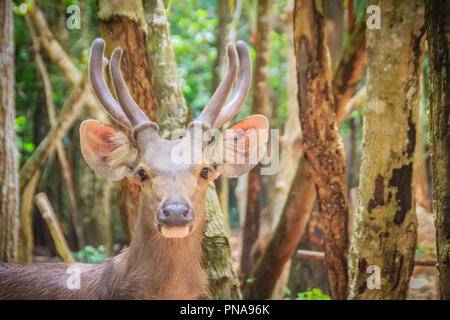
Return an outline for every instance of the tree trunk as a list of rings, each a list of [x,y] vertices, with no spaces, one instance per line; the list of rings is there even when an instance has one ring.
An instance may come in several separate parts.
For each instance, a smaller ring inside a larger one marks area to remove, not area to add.
[[[253,78],[252,101],[251,114],[257,114],[270,115],[269,108],[269,67],[268,67],[270,52],[270,34],[272,30],[272,0],[258,0],[257,30],[256,33],[254,74]],[[248,182],[247,199],[246,216],[242,236],[242,250],[239,279],[241,283],[241,287],[245,287],[246,281],[250,274],[252,266],[251,259],[251,249],[258,238],[259,232],[260,209],[261,183],[261,178],[260,173],[261,165],[257,164],[248,174]]]
[[[302,128],[304,151],[310,164],[313,169],[322,223],[325,257],[331,297],[335,299],[345,299],[347,292],[347,228],[348,210],[345,168],[345,157],[342,140],[338,133],[334,114],[335,108],[331,84],[331,68],[328,53],[325,23],[325,15],[326,9],[324,1],[296,1],[294,20],[294,34],[297,63],[297,71],[299,86],[300,117]]]
[[[100,0],[98,17],[102,36],[106,41],[105,56],[109,57],[113,50],[119,45],[123,51],[121,66],[122,73],[126,84],[134,100],[152,121],[156,121],[156,111],[157,105],[153,95],[152,78],[146,44],[146,23],[144,17],[143,5],[141,0],[136,0],[124,2],[119,0]],[[138,210],[138,204],[139,186],[131,182],[128,178],[124,178],[120,183],[118,201],[121,214],[122,225],[126,238],[130,240],[136,223]]]
[[[188,110],[181,86],[174,52],[170,38],[170,26],[167,19],[163,3],[161,0],[149,0],[144,2],[144,6],[145,18],[148,26],[147,47],[152,70],[153,88],[153,94],[158,106],[156,115],[160,131],[160,136],[168,139],[174,130],[185,127],[188,121]]]
[[[0,71],[1,75],[0,80],[0,187],[1,191],[0,198],[0,261],[5,261],[16,262],[18,257],[19,213],[18,156],[14,123],[15,123],[15,111],[14,88],[15,79],[14,72],[14,26],[11,0],[0,1],[0,15],[2,18],[0,21]]]
[[[334,72],[332,84],[335,103],[336,119],[339,124],[345,120],[345,107],[348,101],[354,96],[357,84],[360,80],[365,67],[366,59],[365,40],[366,20],[362,17],[359,22],[354,27],[349,36],[349,44],[344,49]]]
[[[33,251],[34,245],[33,222],[33,217],[32,217],[34,206],[34,196],[36,192],[41,176],[41,170],[37,170],[33,177],[23,191],[20,209],[19,243],[18,252],[18,262],[32,262]]]
[[[318,288],[322,290],[324,294],[329,294],[326,272],[323,260],[320,260],[301,258],[294,253],[291,264],[288,286],[294,298],[298,292],[304,292],[311,288]],[[314,209],[311,214],[311,216],[302,238],[297,247],[298,250],[323,251],[322,240],[323,233],[319,222],[320,220],[320,215],[318,211]]]
[[[29,13],[39,35],[39,39],[42,46],[50,58],[58,67],[64,75],[66,80],[73,86],[80,85],[81,81],[83,81],[83,77],[80,71],[76,67],[71,58],[64,50],[60,43],[55,38],[48,25],[42,12],[36,2],[28,13]],[[91,114],[96,119],[102,122],[107,122],[108,118],[92,92],[91,88],[86,98],[86,104]]]
[[[288,53],[288,113],[285,131],[285,135],[296,139],[290,141],[291,157],[291,165],[283,165],[283,155],[282,155],[280,168],[297,167],[300,157],[304,153],[299,150],[301,147],[300,142],[301,136],[300,123],[298,115],[299,110],[297,98],[297,81],[295,68],[296,64],[295,57],[293,33],[293,0],[290,15],[290,23],[286,28],[286,32],[288,36],[288,48],[291,52]],[[284,273],[288,272],[288,286],[293,294],[305,291],[309,288],[322,288],[327,294],[328,292],[326,281],[326,273],[322,262],[314,260],[299,259],[294,253],[290,265],[286,264]],[[326,23],[328,38],[327,40],[330,53],[332,68],[335,68],[342,52],[342,42],[344,22],[344,17],[343,13],[344,9],[343,2],[334,0],[327,0],[328,10]],[[311,215],[305,233],[297,246],[298,249],[306,249],[323,251],[323,246],[318,247],[314,240],[318,240],[316,233],[322,234],[319,224],[319,214]],[[277,187],[278,185],[278,176],[283,175],[288,179],[289,185],[284,185],[283,188],[287,188],[286,195],[292,183],[293,175],[287,170],[281,170],[277,176]],[[295,126],[292,130],[288,126],[289,122],[295,122]],[[278,216],[283,208],[285,201],[283,201]],[[295,90],[289,90],[289,86],[294,86]],[[274,220],[275,224],[279,220]]]
[[[367,94],[368,98],[364,118],[362,159],[360,177],[358,206],[350,250],[349,277],[349,299],[405,299],[414,263],[417,233],[417,220],[415,212],[413,163],[416,144],[416,137],[420,91],[420,78],[423,60],[422,43],[424,30],[423,25],[423,8],[420,1],[390,2],[384,1],[379,3],[381,10],[382,24],[381,29],[366,30],[367,40]],[[390,53],[386,54],[387,47]]]
[[[439,267],[439,278],[441,299],[450,300],[450,192],[449,178],[450,174],[450,132],[449,128],[450,120],[449,94],[450,80],[450,52],[449,48],[450,38],[450,3],[444,0],[436,1],[426,0],[426,20],[429,60],[430,108],[430,139],[432,160],[433,192],[433,210],[435,217],[437,233],[437,251]]]
[[[290,196],[284,205],[283,213],[273,234],[269,244],[252,271],[252,275],[258,275],[261,279],[250,276],[255,279],[252,291],[251,295],[260,299],[266,299],[270,297],[273,291],[271,284],[275,285],[279,273],[264,273],[264,270],[280,270],[289,258],[283,259],[272,259],[273,255],[266,251],[270,250],[288,252],[292,255],[303,234],[304,228],[309,218],[310,211],[314,203],[316,195],[314,191],[314,185],[309,173],[305,171],[297,173],[289,192]],[[338,63],[333,78],[333,83],[352,83],[352,79],[360,77],[364,69],[359,67],[359,63]],[[355,36],[351,36],[348,45],[344,50],[340,61],[350,61],[347,57],[352,56],[357,61],[361,60],[361,55],[365,57],[365,51],[360,49],[365,47],[365,37]],[[335,91],[335,101],[342,99],[342,104],[345,105],[345,113],[347,116],[355,105],[348,96],[339,94],[340,91]],[[283,230],[288,229],[297,230],[288,237],[283,237]],[[285,225],[292,221],[296,221],[300,224],[297,226]],[[300,165],[299,170],[309,170],[307,166]],[[300,157],[300,161],[304,162],[304,157]],[[344,91],[347,85],[342,85]],[[255,294],[262,290],[260,295]],[[352,52],[358,53],[355,56]],[[361,22],[365,27],[365,22]],[[342,123],[338,120],[338,124]],[[297,210],[300,206],[301,210]]]
[[[111,192],[115,184],[111,180],[100,178],[83,160],[80,164],[80,207],[83,213],[83,217],[82,221],[83,227],[83,236],[85,244],[97,247],[104,244],[107,254],[111,252],[113,244],[113,237],[112,233],[113,225],[113,221],[111,209]]]
[[[105,56],[109,56],[116,47],[120,46],[123,51],[121,62],[123,76],[131,95],[135,101],[152,121],[156,121],[156,109],[157,105],[153,95],[152,76],[146,46],[146,25],[143,8],[142,1],[136,0],[124,2],[119,0],[100,0],[98,17],[102,36],[106,41]]]
[[[158,104],[157,118],[164,137],[169,137],[173,130],[185,127],[188,121],[188,109],[181,89],[175,57],[170,40],[170,29],[162,0],[144,0],[145,17],[149,27],[147,42],[152,68],[152,76],[155,98]],[[208,277],[211,299],[240,299],[241,295],[238,280],[232,266],[231,253],[227,232],[214,184],[211,183],[208,189],[205,205],[205,211],[206,225],[203,231],[203,263]]]
[[[212,182],[208,188],[205,206],[205,213],[206,225],[203,231],[203,265],[207,274],[211,299],[220,300],[237,300],[242,298],[238,278],[233,268],[232,259],[229,241],[229,236],[223,215],[215,188]]]
[[[217,50],[218,54],[213,66],[212,89],[215,90],[219,86],[222,70],[226,45],[227,32],[227,18],[229,10],[228,7],[228,0],[219,0],[219,3],[217,7],[218,25],[216,32],[217,46]]]
[[[296,293],[305,291],[309,288],[320,288],[325,294],[329,294],[326,272],[323,261],[311,259],[305,259],[299,258],[294,252],[289,270],[288,286],[294,297]],[[327,20],[326,24],[327,34],[327,41],[330,54],[332,70],[335,70],[340,61],[340,70],[342,70],[343,65],[341,61],[344,30],[344,5],[343,1],[327,0]],[[322,240],[322,231],[320,225],[320,214],[315,210],[313,210],[303,235],[296,248],[317,251],[323,251]],[[292,53],[287,57],[294,61],[288,68],[288,73],[291,72],[293,76],[293,82],[295,85],[295,92],[293,95],[294,102],[288,102],[288,108],[295,102],[296,110],[288,117],[287,121],[296,121],[299,125],[295,132],[300,132],[300,123],[298,115],[297,86],[297,81],[295,69],[295,56],[293,34],[293,20],[289,29],[292,39]],[[296,143],[300,147],[300,140]],[[296,154],[302,154],[303,153],[297,152]],[[352,1],[350,1],[349,6],[351,5]],[[284,168],[287,166],[280,165]],[[289,134],[287,130],[284,131]]]
[[[308,221],[310,213],[315,201],[315,190],[309,166],[307,162],[303,160],[299,166],[294,181],[302,181],[305,183],[294,183],[291,188],[284,209],[284,211],[269,243],[254,267],[250,276],[251,281],[245,286],[244,295],[244,299],[266,299],[271,297],[277,281],[283,270],[285,264],[291,257]]]
[[[60,112],[60,116],[55,127],[52,128],[41,142],[27,161],[20,170],[19,175],[19,184],[21,190],[28,184],[37,170],[44,165],[48,158],[52,153],[58,140],[60,140],[73,125],[75,121],[80,115],[90,91],[89,82],[85,77],[84,79],[80,81],[79,86],[73,88],[63,108]]]

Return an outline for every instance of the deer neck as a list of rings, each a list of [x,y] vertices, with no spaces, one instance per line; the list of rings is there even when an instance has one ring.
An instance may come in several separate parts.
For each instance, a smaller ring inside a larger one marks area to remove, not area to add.
[[[164,238],[154,226],[154,222],[149,220],[145,210],[140,210],[138,221],[131,244],[118,268],[117,282],[119,286],[133,287],[132,297],[155,299],[196,299],[207,295],[207,285],[206,276],[202,266],[202,232],[203,226],[198,226],[186,238]]]

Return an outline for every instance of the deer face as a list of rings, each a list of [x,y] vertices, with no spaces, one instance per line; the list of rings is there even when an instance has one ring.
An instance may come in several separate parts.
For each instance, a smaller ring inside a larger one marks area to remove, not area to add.
[[[210,102],[197,119],[189,125],[184,137],[174,140],[166,140],[159,137],[157,124],[149,120],[132,99],[126,88],[120,72],[121,48],[116,48],[112,54],[110,68],[111,76],[118,101],[111,95],[104,81],[102,73],[107,61],[103,56],[104,44],[103,39],[95,39],[92,46],[89,67],[90,81],[99,99],[113,118],[120,124],[131,130],[131,137],[123,132],[108,125],[103,125],[95,120],[84,121],[80,128],[82,152],[87,163],[96,173],[106,178],[117,180],[127,177],[140,186],[140,213],[150,227],[155,229],[165,237],[186,237],[194,230],[203,226],[204,218],[204,203],[208,184],[222,174],[228,177],[237,177],[249,171],[263,156],[267,140],[268,122],[264,116],[256,115],[248,117],[222,132],[216,133],[213,143],[206,141],[205,136],[211,136],[210,129],[219,128],[236,114],[243,103],[248,92],[251,75],[251,66],[247,48],[244,43],[238,43],[237,49],[233,44],[227,47],[230,60],[228,71]],[[238,72],[239,65],[239,73],[235,93],[226,106],[224,105]]]

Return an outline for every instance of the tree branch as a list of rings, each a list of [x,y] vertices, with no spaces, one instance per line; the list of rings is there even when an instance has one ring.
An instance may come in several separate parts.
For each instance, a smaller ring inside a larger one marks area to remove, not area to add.
[[[347,231],[348,209],[344,148],[335,123],[333,94],[330,86],[331,78],[331,68],[328,57],[324,16],[325,1],[296,1],[296,8],[294,22],[294,33],[297,62],[297,75],[299,87],[300,116],[304,145],[304,151],[313,170],[313,175],[316,186],[323,233],[324,250],[326,254],[325,258],[331,296],[334,299],[345,299],[347,295],[347,246],[348,238]]]
[[[356,94],[348,101],[343,109],[343,111],[340,115],[340,118],[337,118],[336,120],[339,126],[351,115],[353,111],[357,110],[361,105],[363,105],[366,99],[367,95],[367,90],[366,86],[364,86],[356,92]]]
[[[80,225],[78,219],[78,208],[75,187],[73,181],[72,169],[67,158],[62,141],[58,140],[56,143],[56,151],[61,167],[64,179],[66,184],[70,207],[70,215],[77,243],[79,248],[84,247],[83,242]],[[39,41],[29,15],[25,15],[25,19],[29,30],[33,45],[33,49],[35,57],[36,67],[41,77],[45,95],[48,117],[52,129],[57,124],[57,120],[55,108],[53,100],[52,87],[49,75],[43,59],[40,53],[40,48]]]
[[[59,254],[64,262],[76,262],[69,248],[63,233],[60,227],[52,207],[45,193],[40,193],[36,195],[35,200],[43,218],[46,222],[48,226],[54,242],[56,248]]]
[[[27,185],[34,174],[34,172],[44,165],[45,162],[54,149],[57,141],[61,140],[66,133],[73,125],[75,121],[80,115],[90,91],[90,85],[87,78],[83,77],[80,85],[73,88],[69,98],[62,110],[60,118],[54,127],[51,129],[31,156],[19,171],[19,177],[20,191],[23,192],[23,188]]]
[[[345,107],[350,99],[354,96],[357,84],[360,80],[363,73],[366,61],[365,38],[366,23],[365,19],[361,19],[355,26],[350,36],[348,44],[345,48],[340,59],[333,75],[332,84],[334,98],[335,102],[336,118],[338,122],[343,119],[343,114],[345,111]]]
[[[79,85],[83,78],[81,72],[76,67],[71,58],[67,54],[59,43],[55,38],[50,30],[43,14],[36,3],[35,3],[29,13],[39,35],[39,40],[42,46],[46,51],[51,60],[54,62],[63,73],[68,82],[73,86]],[[90,113],[93,117],[101,122],[108,123],[109,121],[107,116],[98,102],[91,89],[90,88],[88,93],[87,91],[86,103]]]

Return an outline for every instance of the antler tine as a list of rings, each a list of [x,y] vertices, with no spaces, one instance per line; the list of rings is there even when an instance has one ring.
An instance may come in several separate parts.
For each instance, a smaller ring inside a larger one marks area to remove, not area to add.
[[[239,63],[237,55],[236,47],[230,42],[227,46],[227,51],[229,62],[229,64],[227,72],[220,84],[207,105],[201,113],[196,120],[203,123],[208,127],[212,128],[215,121],[225,103],[232,88],[238,72]]]
[[[103,39],[97,38],[92,43],[89,62],[89,76],[91,84],[98,98],[106,110],[111,116],[114,119],[120,124],[125,127],[132,129],[131,123],[126,115],[120,106],[115,100],[107,86],[103,77],[103,71],[109,60],[104,57],[104,53],[105,43]]]
[[[134,101],[126,87],[120,68],[120,63],[122,54],[122,50],[120,47],[116,47],[113,52],[111,57],[110,66],[110,71],[114,89],[116,93],[117,98],[123,110],[130,120],[135,134],[140,130],[145,127],[153,127],[157,133],[158,129],[157,124],[151,121],[141,109]]]
[[[242,41],[238,41],[236,46],[239,57],[239,72],[235,90],[233,96],[223,108],[217,117],[214,123],[213,127],[218,128],[222,127],[225,123],[231,120],[238,112],[245,101],[250,87],[252,75],[252,70],[251,61],[247,45]]]

